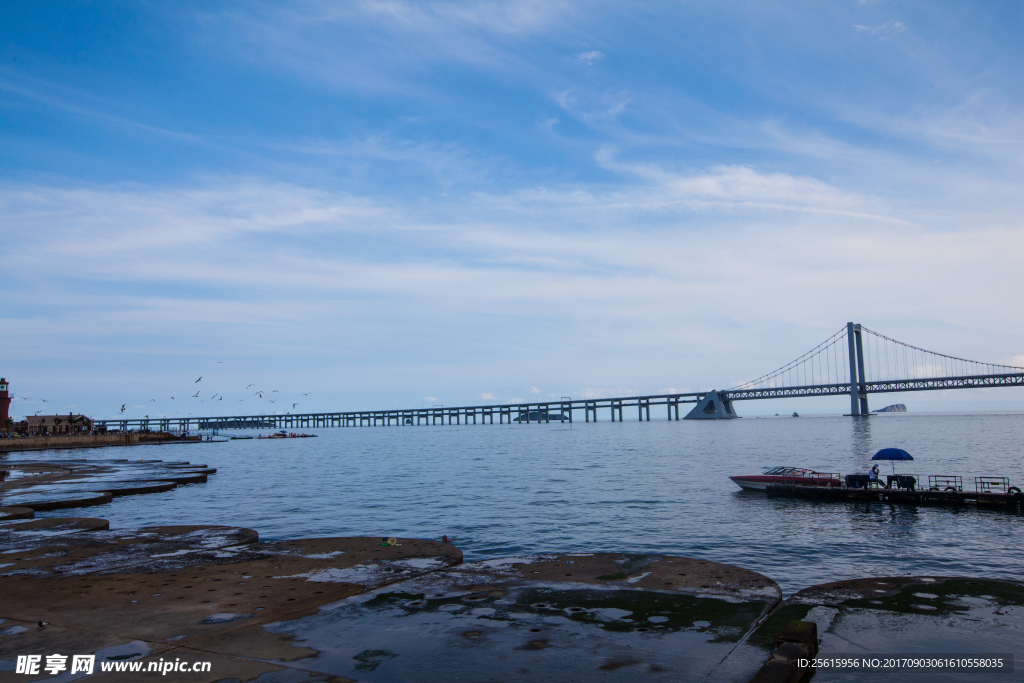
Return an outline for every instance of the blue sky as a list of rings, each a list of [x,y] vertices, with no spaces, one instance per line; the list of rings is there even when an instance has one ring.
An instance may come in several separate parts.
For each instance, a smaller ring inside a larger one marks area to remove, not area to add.
[[[19,398],[14,415],[57,409],[138,416],[378,408],[697,390],[736,385],[793,359],[851,320],[912,344],[978,360],[1024,365],[1022,177],[1024,142],[1024,11],[1019,3],[854,2],[801,3],[393,2],[10,3],[0,30],[0,304],[0,368]],[[999,390],[891,397],[921,409],[1024,408],[1024,391]],[[843,399],[741,405],[741,412],[842,411]]]

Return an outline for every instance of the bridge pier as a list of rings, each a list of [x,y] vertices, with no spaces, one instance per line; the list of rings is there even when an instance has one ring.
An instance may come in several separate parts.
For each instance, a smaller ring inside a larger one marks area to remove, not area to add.
[[[685,416],[685,419],[734,419],[739,417],[733,408],[732,403],[729,399],[721,397],[716,389],[707,394],[697,402],[696,406]]]

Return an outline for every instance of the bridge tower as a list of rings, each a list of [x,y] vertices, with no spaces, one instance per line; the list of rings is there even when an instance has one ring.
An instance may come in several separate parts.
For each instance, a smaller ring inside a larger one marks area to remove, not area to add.
[[[0,430],[6,430],[9,417],[9,407],[12,400],[9,395],[9,387],[6,378],[0,378]]]
[[[851,322],[847,322],[848,355],[850,368],[849,375],[850,384],[851,416],[870,415],[867,396],[866,376],[861,325]]]

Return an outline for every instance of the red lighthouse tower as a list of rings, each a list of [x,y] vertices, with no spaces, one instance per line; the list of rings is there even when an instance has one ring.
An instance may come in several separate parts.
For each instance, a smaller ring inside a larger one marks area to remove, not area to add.
[[[6,429],[9,416],[9,407],[12,399],[9,397],[8,384],[6,378],[0,378],[0,429]]]

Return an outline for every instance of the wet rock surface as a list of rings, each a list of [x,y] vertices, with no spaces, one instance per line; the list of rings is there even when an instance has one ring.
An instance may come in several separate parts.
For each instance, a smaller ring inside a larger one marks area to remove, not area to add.
[[[308,539],[260,543],[254,530],[229,527],[155,527],[132,530],[104,530],[107,521],[84,518],[10,520],[0,541],[0,648],[0,680],[13,668],[16,655],[38,652],[88,654],[141,643],[128,658],[154,662],[163,657],[213,662],[210,677],[169,673],[167,680],[247,680],[276,671],[285,672],[275,680],[347,680],[327,675],[315,675],[258,660],[292,661],[315,655],[315,651],[292,645],[292,637],[273,634],[262,627],[267,623],[314,614],[322,605],[461,562],[463,553],[449,544],[400,538],[395,545],[368,538]]]
[[[483,680],[579,680],[593,677],[612,680],[698,680],[713,672],[758,620],[779,601],[779,589],[768,577],[718,563],[676,557],[582,554],[511,558],[462,565],[462,552],[450,544],[418,539],[330,538],[259,542],[255,531],[229,527],[160,527],[132,530],[103,530],[103,521],[89,518],[10,520],[0,541],[0,592],[0,678],[13,669],[15,656],[30,653],[97,654],[112,661],[211,661],[210,674],[172,672],[161,678],[187,681],[255,680],[274,682],[311,681],[447,680],[451,671]],[[740,673],[757,670],[750,662]]]
[[[327,606],[314,615],[268,626],[266,631],[293,638],[317,653],[301,662],[304,668],[370,681],[438,681],[438,671],[455,672],[469,680],[535,681],[620,680],[701,680],[713,673],[745,634],[779,599],[778,587],[768,578],[736,567],[675,557],[636,556],[597,553],[513,558],[466,564],[366,592]],[[747,679],[760,664],[747,666]],[[736,582],[723,581],[727,570]]]
[[[40,511],[100,505],[110,502],[113,497],[169,491],[180,484],[203,483],[217,470],[204,465],[185,462],[165,462],[157,460],[69,460],[55,462],[5,461],[1,468],[7,473],[0,485],[0,519],[4,519],[3,509],[18,507]]]
[[[768,618],[749,640],[750,644],[768,651],[790,620],[799,619],[816,623],[820,640],[818,657],[869,657],[880,654],[932,655],[1013,653],[1024,637],[1024,583],[971,578],[933,576],[929,577],[877,577],[822,584],[797,592]],[[959,681],[968,675],[971,681],[1005,681],[1021,675],[996,672],[932,672],[919,675],[931,680]],[[876,681],[881,674],[877,671],[843,671],[818,669],[814,681]],[[895,672],[895,676],[910,675],[906,672]]]

